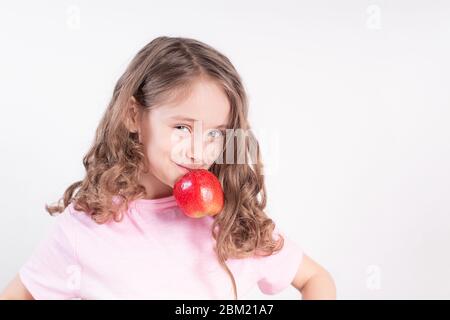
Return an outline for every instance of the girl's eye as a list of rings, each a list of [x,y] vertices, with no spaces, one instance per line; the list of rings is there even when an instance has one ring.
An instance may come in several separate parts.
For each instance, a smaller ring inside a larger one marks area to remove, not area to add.
[[[210,135],[214,138],[219,138],[223,136],[224,135],[223,131],[219,130],[214,130],[209,133],[213,135]]]
[[[189,133],[190,131],[190,130],[187,126],[181,125],[177,125],[179,126],[175,126],[175,128],[181,130],[179,131],[183,131]]]

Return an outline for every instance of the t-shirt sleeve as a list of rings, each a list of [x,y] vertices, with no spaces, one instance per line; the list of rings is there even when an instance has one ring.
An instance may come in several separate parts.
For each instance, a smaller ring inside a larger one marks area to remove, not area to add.
[[[300,246],[284,233],[275,227],[273,235],[273,239],[278,239],[278,235],[282,235],[284,239],[284,244],[281,250],[269,256],[259,258],[259,275],[258,286],[263,293],[271,295],[278,293],[289,287],[294,279],[298,269],[303,259],[304,250]]]
[[[19,275],[22,282],[34,299],[38,300],[43,299],[73,299],[79,297],[81,267],[80,269],[76,253],[73,220],[70,211],[67,209],[55,217],[55,221],[46,235],[38,244],[29,258],[19,270]]]

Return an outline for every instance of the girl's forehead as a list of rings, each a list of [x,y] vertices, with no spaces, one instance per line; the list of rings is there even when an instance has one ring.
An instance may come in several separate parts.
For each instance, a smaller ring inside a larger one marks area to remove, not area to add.
[[[160,116],[168,120],[192,120],[201,121],[204,126],[216,127],[228,124],[230,113],[230,103],[225,93],[221,87],[212,82],[198,82],[192,86],[188,93],[183,95],[178,99],[176,99],[170,103],[162,104],[154,110]]]

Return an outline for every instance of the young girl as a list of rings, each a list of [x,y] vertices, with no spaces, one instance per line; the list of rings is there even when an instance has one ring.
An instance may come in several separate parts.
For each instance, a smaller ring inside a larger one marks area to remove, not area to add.
[[[265,213],[266,199],[263,170],[259,152],[252,154],[250,145],[258,144],[250,129],[246,94],[240,77],[228,58],[210,46],[194,39],[175,37],[158,37],[138,52],[116,84],[112,98],[97,129],[93,144],[83,160],[86,173],[84,179],[69,186],[57,204],[45,208],[51,215],[58,213],[53,229],[39,245],[2,294],[3,298],[24,299],[236,299],[244,297],[256,284],[264,294],[275,294],[292,285],[301,292],[303,299],[335,299],[334,281],[326,270],[307,256],[299,246],[282,233]],[[225,204],[219,215],[191,218],[182,213],[172,193],[175,182],[191,169],[205,169],[217,176],[224,190]],[[245,133],[247,142],[232,133],[238,129]],[[237,164],[236,158],[243,155],[246,162]]]

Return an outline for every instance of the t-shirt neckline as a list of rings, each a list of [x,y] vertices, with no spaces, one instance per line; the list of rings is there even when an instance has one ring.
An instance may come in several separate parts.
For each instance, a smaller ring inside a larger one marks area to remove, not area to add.
[[[144,199],[146,198],[135,199],[133,202],[134,207],[139,211],[140,210],[145,210],[143,211],[152,210],[159,210],[177,207],[178,206],[175,198],[174,195],[170,195],[165,197],[153,199]]]

